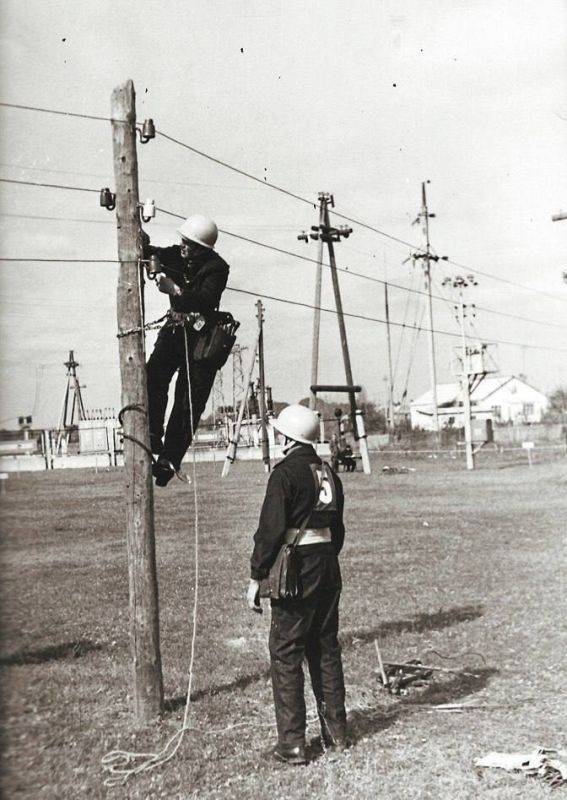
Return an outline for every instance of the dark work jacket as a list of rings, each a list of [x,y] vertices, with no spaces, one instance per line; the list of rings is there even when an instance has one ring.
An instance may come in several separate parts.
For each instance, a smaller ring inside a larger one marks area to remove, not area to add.
[[[254,547],[251,559],[251,577],[256,580],[266,577],[283,543],[285,533],[288,528],[300,528],[308,515],[307,528],[320,528],[329,527],[332,535],[332,548],[337,556],[343,546],[345,531],[343,521],[344,495],[341,481],[334,472],[333,477],[336,499],[336,510],[313,510],[316,504],[319,490],[315,483],[311,465],[320,465],[322,462],[312,446],[300,444],[293,447],[283,460],[275,466],[270,476],[257,530],[254,536]],[[327,544],[302,545],[297,549],[302,553],[320,548],[329,548]]]
[[[219,307],[222,293],[226,287],[229,271],[229,266],[214,250],[208,250],[196,257],[193,263],[189,263],[182,257],[179,244],[168,247],[155,247],[150,245],[145,248],[145,253],[158,255],[163,267],[163,272],[175,282],[183,291],[181,295],[170,298],[171,306],[173,310],[181,312],[200,312],[206,317]]]

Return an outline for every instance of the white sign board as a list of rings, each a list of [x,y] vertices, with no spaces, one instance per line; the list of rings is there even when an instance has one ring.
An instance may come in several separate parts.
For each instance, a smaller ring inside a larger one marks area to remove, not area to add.
[[[528,450],[530,450],[534,449],[534,442],[530,442],[526,441],[527,442],[522,442],[522,448]]]

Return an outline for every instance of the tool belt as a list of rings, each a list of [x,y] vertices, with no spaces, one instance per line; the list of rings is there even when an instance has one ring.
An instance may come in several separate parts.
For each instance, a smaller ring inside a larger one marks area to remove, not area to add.
[[[188,324],[194,333],[190,342],[190,354],[193,361],[198,362],[205,362],[211,367],[217,370],[222,368],[228,359],[236,340],[236,332],[240,324],[229,312],[216,311],[206,317],[197,312],[184,313],[171,310],[169,313],[170,321],[173,325],[183,325]]]
[[[331,531],[329,527],[323,528],[306,528],[302,531],[297,528],[288,528],[283,541],[287,544],[291,544],[297,537],[296,546],[308,545],[315,544],[328,543],[332,541]]]

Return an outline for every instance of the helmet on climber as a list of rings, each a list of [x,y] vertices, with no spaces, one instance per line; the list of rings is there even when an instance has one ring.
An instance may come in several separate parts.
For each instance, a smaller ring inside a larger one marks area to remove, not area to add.
[[[178,232],[184,240],[198,244],[208,249],[213,249],[218,237],[218,230],[217,226],[213,220],[199,214],[188,217],[182,225],[178,228]]]

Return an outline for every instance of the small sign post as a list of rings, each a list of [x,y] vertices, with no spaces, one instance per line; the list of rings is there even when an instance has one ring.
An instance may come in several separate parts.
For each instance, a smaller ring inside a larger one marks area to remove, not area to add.
[[[527,452],[528,459],[528,463],[531,468],[532,464],[532,452],[534,449],[534,442],[524,441],[526,442],[522,442],[522,448],[526,450]]]

